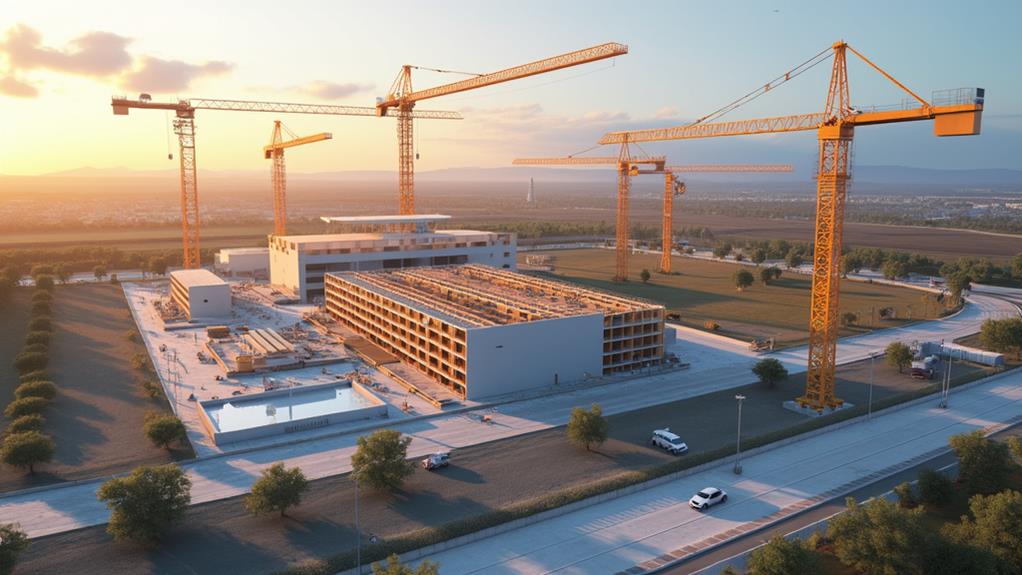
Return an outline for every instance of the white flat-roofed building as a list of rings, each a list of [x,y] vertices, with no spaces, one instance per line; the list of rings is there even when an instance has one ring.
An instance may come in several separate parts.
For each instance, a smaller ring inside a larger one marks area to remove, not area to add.
[[[174,270],[170,274],[170,287],[171,297],[180,308],[185,311],[189,320],[212,319],[228,317],[231,315],[231,293],[230,286],[222,279],[215,274],[205,269]]]
[[[324,295],[324,275],[330,272],[390,270],[427,266],[473,263],[508,269],[516,269],[517,248],[514,234],[469,230],[436,230],[436,223],[450,218],[445,215],[431,214],[427,215],[331,217],[322,218],[336,233],[309,235],[274,236],[270,238],[270,283],[293,291],[302,302],[321,301]]]
[[[572,284],[481,265],[457,265],[389,271],[333,273],[326,275],[326,310],[341,323],[468,400],[650,367],[662,363],[664,351],[664,306],[649,301],[612,294]]]
[[[247,247],[245,248],[225,248],[217,252],[214,267],[217,272],[232,276],[261,277],[269,277],[269,247]]]

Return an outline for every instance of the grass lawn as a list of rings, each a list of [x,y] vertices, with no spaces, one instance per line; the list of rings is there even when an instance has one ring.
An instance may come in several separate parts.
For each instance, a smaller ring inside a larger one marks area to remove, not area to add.
[[[631,257],[629,282],[611,281],[615,264],[614,251],[602,249],[582,249],[537,252],[554,257],[554,275],[580,284],[653,300],[680,314],[682,324],[701,329],[708,320],[720,324],[718,333],[747,340],[759,337],[774,337],[779,346],[798,345],[807,342],[811,279],[806,275],[784,272],[781,278],[766,286],[758,282],[758,269],[753,267],[739,268],[738,264],[674,257],[673,267],[677,273],[670,275],[654,273],[646,285],[638,277],[643,269],[656,270],[659,260],[659,255],[637,254]],[[940,310],[931,297],[918,290],[844,280],[841,285],[841,312],[857,312],[862,325],[842,328],[842,337],[870,331],[871,312],[886,307],[895,307],[899,319],[875,321],[875,328],[895,327],[918,319],[933,319]],[[748,269],[757,279],[754,285],[740,292],[734,286],[732,275],[737,269]]]

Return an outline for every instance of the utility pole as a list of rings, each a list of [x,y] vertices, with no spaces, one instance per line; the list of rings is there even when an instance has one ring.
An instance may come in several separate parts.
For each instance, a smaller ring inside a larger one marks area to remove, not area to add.
[[[734,474],[738,475],[742,474],[741,455],[741,432],[742,410],[742,406],[743,402],[746,398],[746,396],[739,394],[734,396],[738,403],[738,416],[737,435],[736,458],[733,470]]]
[[[361,566],[361,536],[359,518],[359,482],[357,478],[355,480],[355,519],[356,541],[356,573],[361,575],[362,571]]]
[[[870,378],[868,392],[867,420],[871,420],[873,394],[874,380],[874,368],[875,358],[882,353],[878,351],[870,352]]]

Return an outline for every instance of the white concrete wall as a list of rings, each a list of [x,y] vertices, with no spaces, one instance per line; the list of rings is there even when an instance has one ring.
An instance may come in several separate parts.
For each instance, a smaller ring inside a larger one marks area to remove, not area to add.
[[[473,399],[504,394],[536,387],[552,385],[556,376],[561,384],[579,380],[587,374],[599,376],[602,372],[603,314],[597,313],[591,315],[470,329],[467,333],[467,399]]]
[[[231,295],[230,286],[226,284],[207,286],[194,286],[189,289],[189,319],[229,317],[231,313]]]
[[[270,260],[268,251],[263,253],[251,253],[247,252],[241,253],[225,250],[217,253],[217,262],[215,266],[217,270],[230,274],[246,274],[267,273],[270,268],[269,262]]]
[[[293,250],[286,253],[271,246],[270,253],[270,283],[274,285],[283,286],[299,293],[301,276],[299,272],[299,261],[298,252]]]

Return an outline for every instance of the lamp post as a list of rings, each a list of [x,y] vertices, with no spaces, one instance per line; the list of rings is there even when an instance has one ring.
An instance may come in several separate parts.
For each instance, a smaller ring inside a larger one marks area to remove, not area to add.
[[[747,397],[738,393],[735,397],[738,404],[737,444],[736,447],[736,460],[733,469],[734,474],[742,475],[741,454],[741,436],[742,406],[743,402]]]
[[[938,407],[944,409],[948,409],[948,399],[951,375],[952,361],[952,352],[951,348],[948,348],[948,360],[944,376],[942,380],[941,397]]]
[[[870,376],[868,393],[867,420],[871,420],[872,405],[874,381],[874,370],[875,358],[883,352],[874,351],[869,353],[870,359]]]
[[[356,542],[356,573],[361,575],[362,571],[361,566],[361,536],[359,518],[359,481],[356,476],[355,483],[355,520]]]

